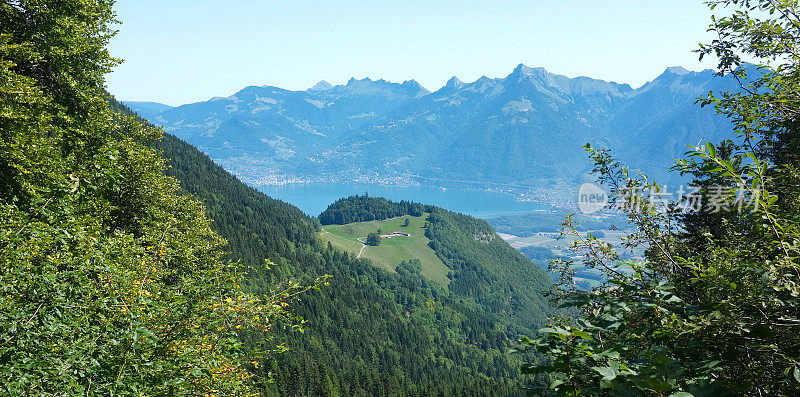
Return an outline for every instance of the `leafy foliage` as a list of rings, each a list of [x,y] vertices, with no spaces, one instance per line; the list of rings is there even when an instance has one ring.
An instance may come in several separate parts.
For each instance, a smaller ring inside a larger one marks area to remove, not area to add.
[[[795,395],[800,387],[800,209],[800,161],[798,40],[800,25],[797,1],[711,1],[710,6],[738,6],[728,16],[714,20],[711,28],[719,38],[700,48],[700,55],[713,54],[719,58],[720,74],[729,74],[742,83],[742,91],[713,93],[702,101],[730,118],[739,136],[737,140],[697,147],[674,167],[682,173],[694,176],[700,198],[708,200],[720,186],[725,193],[720,210],[683,214],[681,201],[659,209],[648,201],[647,195],[660,189],[657,183],[632,175],[607,153],[590,148],[596,172],[618,198],[625,197],[629,218],[638,228],[624,244],[648,246],[647,261],[626,263],[631,271],[622,271],[616,249],[591,237],[577,242],[574,248],[588,257],[584,265],[604,271],[609,282],[589,292],[576,290],[570,282],[570,262],[555,263],[563,278],[555,297],[580,314],[575,320],[563,319],[542,330],[544,335],[536,340],[522,339],[526,350],[548,354],[550,361],[523,367],[525,373],[550,374],[550,390],[561,395],[614,394],[666,395]],[[765,61],[757,70],[739,67],[742,53]],[[565,223],[567,232],[576,233],[569,218]]]
[[[372,232],[367,235],[366,240],[366,244],[372,246],[379,246],[381,242],[381,238],[379,234],[376,232]]]
[[[300,287],[291,283],[260,297],[244,293],[239,286],[244,277],[238,265],[222,259],[224,240],[213,231],[203,206],[191,197],[178,194],[178,182],[164,175],[164,161],[147,143],[158,139],[162,132],[109,107],[103,77],[116,64],[105,48],[113,33],[108,24],[113,23],[112,1],[16,1],[0,3],[0,216],[0,387],[3,395],[194,395],[216,393],[232,395],[252,393],[248,361],[268,361],[268,351],[243,348],[239,338],[258,335],[270,349],[272,323],[280,319],[292,328],[300,325],[285,305]]]

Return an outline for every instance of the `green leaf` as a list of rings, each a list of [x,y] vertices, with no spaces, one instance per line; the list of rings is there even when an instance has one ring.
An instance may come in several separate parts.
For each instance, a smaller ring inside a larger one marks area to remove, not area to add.
[[[618,371],[614,368],[606,366],[607,367],[592,367],[592,369],[602,376],[604,381],[605,380],[612,380],[616,378],[618,374]]]
[[[584,331],[574,330],[573,329],[572,334],[575,336],[581,337],[581,338],[589,340],[593,340],[592,335]]]

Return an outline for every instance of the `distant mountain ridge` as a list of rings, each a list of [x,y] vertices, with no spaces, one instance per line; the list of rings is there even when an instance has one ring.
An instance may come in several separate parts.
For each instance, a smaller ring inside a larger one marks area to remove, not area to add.
[[[614,150],[618,158],[646,171],[663,169],[700,139],[716,141],[730,136],[729,122],[696,104],[696,99],[712,90],[736,90],[733,79],[716,77],[711,70],[694,72],[678,67],[667,68],[659,77],[636,89],[622,84],[584,77],[570,78],[520,64],[505,78],[482,77],[468,84],[453,77],[444,86],[432,93],[413,80],[395,84],[384,80],[350,79],[346,84],[333,86],[323,81],[305,91],[291,91],[271,86],[248,87],[231,96],[152,112],[153,105],[144,108],[136,103],[125,103],[168,131],[197,146],[216,161],[253,185],[297,180],[411,182],[443,186],[464,185],[550,189],[555,186],[567,188],[579,183],[591,168],[581,147],[587,142]],[[666,180],[673,177],[658,172],[654,176]]]
[[[132,108],[136,107],[136,112],[143,117],[148,118],[156,116],[164,110],[172,108],[172,106],[156,102],[142,101],[127,101],[126,105]]]

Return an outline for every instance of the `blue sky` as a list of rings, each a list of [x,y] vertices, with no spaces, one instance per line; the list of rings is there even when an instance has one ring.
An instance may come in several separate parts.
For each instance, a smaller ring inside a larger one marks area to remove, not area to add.
[[[119,0],[116,6],[121,25],[111,44],[111,54],[125,60],[107,79],[109,90],[121,100],[145,100],[177,105],[230,95],[247,85],[272,85],[301,91],[324,79],[336,85],[352,77],[383,78],[392,81],[416,80],[431,91],[440,88],[451,75],[470,82],[482,76],[505,77],[518,63],[545,67],[548,71],[573,77],[582,75],[639,86],[658,75],[668,66],[681,66],[695,70],[715,67],[711,59],[700,63],[692,52],[700,41],[707,41],[710,13],[700,0],[574,0],[414,1],[388,0],[362,1],[150,0]]]

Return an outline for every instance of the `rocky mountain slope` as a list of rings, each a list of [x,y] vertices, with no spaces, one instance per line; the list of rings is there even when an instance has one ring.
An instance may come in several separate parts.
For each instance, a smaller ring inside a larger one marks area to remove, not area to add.
[[[412,80],[401,83],[351,79],[347,84],[334,86],[324,81],[305,91],[292,91],[270,86],[246,88],[229,97],[160,109],[152,103],[127,103],[130,107],[177,136],[193,144],[247,182],[261,184],[295,180],[332,180],[413,181],[437,186],[504,187],[517,190],[571,186],[581,181],[591,167],[581,146],[587,143],[613,149],[620,159],[649,173],[668,168],[672,160],[687,150],[686,145],[705,139],[717,142],[731,133],[728,122],[696,104],[696,99],[712,90],[736,88],[732,79],[715,77],[712,71],[691,72],[679,67],[668,68],[659,77],[634,90],[628,85],[583,77],[569,78],[520,64],[505,78],[483,77],[469,84],[453,78],[433,93]],[[670,177],[662,172],[652,175],[666,181]]]

